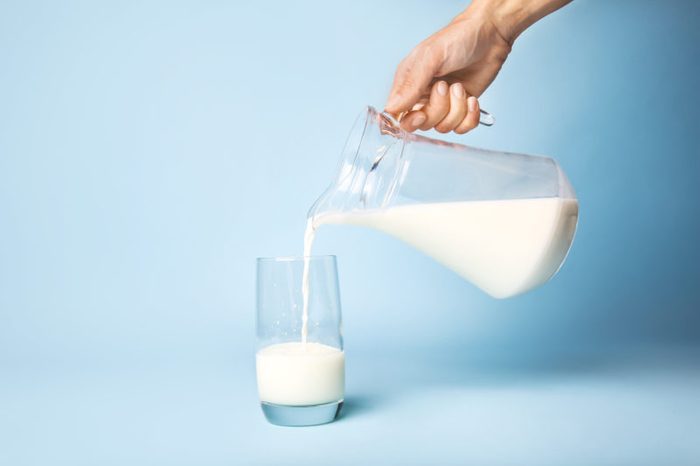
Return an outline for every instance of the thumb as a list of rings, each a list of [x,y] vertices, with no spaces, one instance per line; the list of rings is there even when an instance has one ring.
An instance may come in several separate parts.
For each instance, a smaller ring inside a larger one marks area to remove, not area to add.
[[[434,70],[430,61],[417,59],[410,56],[399,65],[396,71],[392,87],[385,108],[386,111],[395,115],[405,111],[409,111],[420,99],[427,91],[427,89],[434,77]]]

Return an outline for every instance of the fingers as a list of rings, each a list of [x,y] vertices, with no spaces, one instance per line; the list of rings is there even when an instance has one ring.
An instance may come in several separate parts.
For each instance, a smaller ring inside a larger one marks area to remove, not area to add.
[[[439,81],[433,84],[429,98],[425,98],[401,119],[401,127],[407,131],[411,132],[417,129],[427,130],[432,128],[446,116],[450,108],[449,85],[444,81]]]
[[[412,111],[407,114],[401,119],[400,125],[405,131],[412,132],[419,129],[426,119],[425,113],[421,110],[415,110],[417,111]]]
[[[467,95],[462,83],[455,83],[450,86],[449,97],[449,103],[450,107],[446,116],[435,126],[435,130],[441,133],[446,133],[455,129],[464,120],[468,113],[467,100]]]
[[[413,106],[411,111],[405,114],[401,121],[401,126],[404,130],[412,132],[418,129],[426,131],[432,128],[441,133],[453,131],[458,134],[463,134],[475,128],[479,124],[480,108],[476,97],[468,95],[461,83],[455,83],[450,86],[444,81],[438,81],[433,86],[429,98],[423,98]]]
[[[433,86],[429,100],[422,110],[426,117],[424,121],[419,127],[422,130],[427,130],[433,127],[443,119],[447,115],[450,108],[450,97],[448,96],[449,86],[445,81],[439,81],[433,85]]]
[[[466,117],[462,121],[453,131],[458,134],[463,134],[477,127],[479,123],[480,115],[480,107],[477,98],[471,95],[467,100],[467,104],[468,112]]]

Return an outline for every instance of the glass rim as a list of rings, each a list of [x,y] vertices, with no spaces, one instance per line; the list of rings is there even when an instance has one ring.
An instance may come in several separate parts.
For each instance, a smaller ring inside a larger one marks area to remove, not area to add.
[[[290,255],[286,256],[266,257],[257,257],[256,260],[258,262],[303,262],[307,260],[311,261],[326,260],[336,260],[336,255],[312,255],[308,256],[300,255]]]

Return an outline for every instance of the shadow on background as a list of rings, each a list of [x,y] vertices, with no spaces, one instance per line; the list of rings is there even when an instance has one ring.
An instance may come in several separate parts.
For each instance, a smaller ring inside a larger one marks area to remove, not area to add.
[[[482,351],[477,354],[473,348],[454,348],[450,351],[416,352],[405,351],[370,357],[358,355],[349,360],[348,395],[343,417],[351,418],[371,412],[392,409],[395,403],[404,403],[430,391],[482,392],[486,390],[533,389],[570,384],[588,385],[615,381],[633,384],[635,380],[663,380],[669,377],[697,377],[700,373],[700,349],[690,346],[678,346],[634,351],[628,348],[566,349],[549,349],[545,351],[521,349]],[[354,386],[363,387],[360,395],[353,395]]]
[[[387,398],[381,393],[374,394],[362,394],[352,395],[352,394],[345,399],[339,420],[350,418],[361,417],[374,411],[380,410],[387,403]]]

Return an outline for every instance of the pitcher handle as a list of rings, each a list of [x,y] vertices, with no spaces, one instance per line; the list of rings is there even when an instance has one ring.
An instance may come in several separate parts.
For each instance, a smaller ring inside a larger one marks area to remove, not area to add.
[[[480,109],[480,115],[479,124],[483,125],[487,127],[493,126],[495,123],[495,118],[488,112],[482,109]]]

